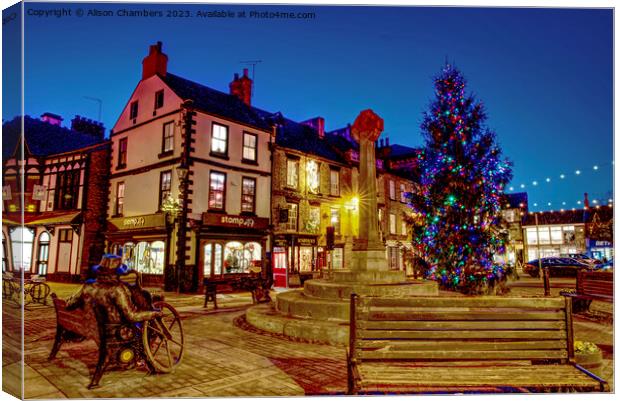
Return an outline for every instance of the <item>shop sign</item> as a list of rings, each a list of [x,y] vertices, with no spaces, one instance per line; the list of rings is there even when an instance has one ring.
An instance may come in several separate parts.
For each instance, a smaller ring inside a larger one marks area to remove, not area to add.
[[[297,240],[297,244],[300,246],[316,246],[317,244],[317,238],[315,237],[298,237]]]
[[[284,237],[275,237],[274,240],[274,246],[277,247],[281,247],[283,248],[287,246],[288,244],[288,242],[286,238]]]
[[[109,219],[109,223],[111,224],[119,230],[130,230],[147,228],[160,227],[165,226],[164,215],[162,214],[153,214],[149,215],[145,215],[129,217],[122,217]]]
[[[265,218],[223,214],[203,213],[203,224],[207,225],[216,226],[240,228],[257,229],[265,229],[268,227],[269,219]]]
[[[607,241],[598,240],[594,242],[594,247],[610,247],[612,246],[611,242]]]

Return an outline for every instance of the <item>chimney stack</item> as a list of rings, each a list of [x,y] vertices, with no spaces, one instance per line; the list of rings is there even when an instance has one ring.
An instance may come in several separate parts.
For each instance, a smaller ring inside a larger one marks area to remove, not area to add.
[[[589,204],[588,193],[584,193],[584,207],[589,208],[590,205]]]
[[[103,139],[104,135],[105,129],[102,123],[86,118],[76,115],[71,121],[71,130],[92,136],[98,139]]]
[[[61,116],[51,113],[47,112],[43,114],[42,114],[40,119],[43,121],[53,125],[61,126],[61,121],[62,123],[63,119]]]
[[[319,138],[323,139],[325,135],[325,122],[324,118],[319,116],[302,122],[300,123],[306,125],[316,130],[318,134]]]
[[[162,42],[158,41],[156,45],[151,45],[149,48],[149,55],[143,59],[142,63],[143,67],[142,72],[142,80],[146,79],[154,75],[166,76],[167,70],[167,65],[168,59],[167,55],[162,52]]]
[[[230,90],[230,94],[238,98],[247,105],[251,107],[252,88],[253,82],[248,76],[248,69],[244,67],[243,72],[243,76],[239,78],[239,74],[235,73],[233,81],[229,85]]]

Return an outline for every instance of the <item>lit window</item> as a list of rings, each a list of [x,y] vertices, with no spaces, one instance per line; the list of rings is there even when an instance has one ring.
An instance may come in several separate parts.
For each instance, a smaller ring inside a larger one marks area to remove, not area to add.
[[[286,186],[293,188],[298,188],[299,168],[299,160],[292,159],[288,158],[287,161],[287,177]]]
[[[298,205],[294,203],[287,203],[288,213],[288,220],[284,228],[288,231],[297,231],[298,211]]]
[[[330,172],[330,195],[335,196],[339,196],[340,194],[340,171],[336,169],[331,169]]]
[[[554,227],[550,227],[551,241],[552,244],[562,244],[563,240],[562,235],[562,229],[559,225]]]
[[[128,139],[126,137],[119,140],[118,159],[118,166],[116,167],[120,168],[125,167],[127,162],[127,143]]]
[[[251,161],[255,162],[257,159],[257,135],[248,133],[243,133],[243,160],[247,161]]]
[[[400,194],[401,202],[406,203],[407,201],[406,195],[407,191],[406,192],[405,184],[401,184],[400,187]]]
[[[331,218],[330,220],[331,224],[334,228],[334,232],[337,234],[341,233],[340,232],[340,209],[336,208],[332,208],[330,211]]]
[[[254,213],[255,209],[256,184],[256,180],[253,178],[244,177],[242,180],[242,187],[241,212]]]
[[[539,243],[542,245],[546,244],[550,244],[550,238],[549,227],[539,227]]]
[[[117,185],[115,210],[115,214],[118,215],[122,215],[123,213],[124,200],[125,184],[124,182],[118,182]]]
[[[307,185],[308,191],[311,193],[319,193],[319,164],[313,160],[309,160],[306,165]]]
[[[164,101],[164,91],[162,90],[155,92],[155,103],[154,108],[157,109],[163,107]]]
[[[171,175],[172,175],[170,170],[166,171],[160,172],[160,178],[159,201],[159,207],[161,207],[163,203],[170,193],[171,189]]]
[[[211,152],[224,155],[227,154],[228,129],[226,126],[215,123],[213,123],[212,128],[212,133]]]
[[[406,236],[407,234],[407,225],[405,221],[401,221],[401,234],[402,236]]]
[[[389,230],[390,234],[396,234],[396,215],[391,213],[389,217]]]
[[[151,243],[145,242],[144,241],[138,243],[132,250],[131,256],[133,268],[134,269],[139,272],[147,274],[156,274],[160,275],[163,274],[164,260],[164,251],[165,243],[162,241],[155,241]]]
[[[163,131],[162,152],[168,152],[173,150],[174,146],[174,122],[169,122],[163,125]]]
[[[207,277],[211,275],[212,255],[212,245],[211,243],[204,245],[204,258],[203,273],[204,277]]]
[[[130,119],[136,119],[138,114],[138,101],[135,101],[130,104]]]
[[[396,198],[396,194],[395,183],[393,180],[389,180],[389,195],[390,199],[395,200]]]
[[[320,207],[316,206],[311,206],[309,209],[308,221],[306,223],[306,232],[314,233],[318,233],[320,229]]]
[[[13,268],[16,270],[30,271],[32,255],[34,235],[34,231],[28,228],[22,227],[16,227],[10,234],[10,238],[12,247],[13,263]]]
[[[538,236],[537,238],[536,228],[527,228],[526,231],[527,243],[533,245],[534,245],[538,243]]]
[[[209,199],[208,203],[210,209],[215,209],[220,210],[224,209],[225,184],[226,182],[226,174],[212,171],[210,174],[209,195]]]

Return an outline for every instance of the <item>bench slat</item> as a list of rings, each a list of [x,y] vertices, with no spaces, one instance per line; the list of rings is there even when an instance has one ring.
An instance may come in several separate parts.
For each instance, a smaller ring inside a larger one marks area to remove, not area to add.
[[[370,312],[369,317],[372,321],[362,321],[358,322],[357,327],[362,329],[367,328],[375,328],[379,329],[390,328],[399,328],[411,330],[452,330],[456,331],[481,329],[486,330],[519,329],[541,330],[552,329],[564,329],[566,325],[564,321],[412,321],[408,318],[410,314],[402,313],[383,313],[377,314]]]
[[[421,307],[438,308],[442,307],[451,308],[470,308],[474,307],[495,308],[517,308],[537,310],[546,308],[551,309],[564,309],[564,301],[563,297],[531,298],[497,297],[435,297],[431,298],[417,297],[401,298],[379,297],[361,297],[357,299],[360,306],[376,306],[399,307]]]
[[[460,338],[463,339],[482,339],[486,338],[509,339],[564,339],[568,336],[565,331],[557,330],[540,331],[514,330],[497,330],[493,331],[487,330],[459,331],[457,337],[454,331],[438,331],[432,332],[432,338],[428,331],[385,330],[361,330],[357,333],[359,338],[370,338],[379,339],[398,338],[421,339],[437,338],[450,339]]]
[[[499,360],[524,360],[547,359],[564,359],[568,357],[568,353],[566,349],[562,350],[502,350],[498,351],[464,350],[398,350],[392,351],[388,349],[383,349],[376,351],[357,350],[356,353],[357,360],[384,360],[388,359],[407,360],[405,359],[418,360],[449,359],[458,360],[481,360],[488,359]]]
[[[568,343],[564,340],[560,341],[504,341],[500,342],[480,341],[454,341],[450,340],[444,341],[418,341],[404,340],[400,341],[396,340],[362,340],[360,339],[356,341],[356,348],[361,349],[390,347],[395,350],[431,350],[435,349],[450,350],[460,350],[464,349],[473,350],[491,350],[546,349],[566,349]]]
[[[401,310],[394,308],[376,308],[372,307],[372,313],[386,312],[398,316],[404,313],[413,321],[421,320],[422,321],[438,321],[443,320],[447,321],[458,320],[478,320],[509,321],[520,320],[524,321],[539,320],[564,320],[564,313],[560,311],[544,311],[540,312],[524,311],[518,314],[512,314],[504,312],[499,312],[488,309],[484,310],[479,309],[471,310],[454,311],[420,310],[413,310],[410,308],[403,308]]]

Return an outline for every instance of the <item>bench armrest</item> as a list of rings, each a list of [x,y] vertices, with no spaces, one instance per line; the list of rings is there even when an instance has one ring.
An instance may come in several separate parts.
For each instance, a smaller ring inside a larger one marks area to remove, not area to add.
[[[600,383],[601,392],[605,392],[609,391],[609,384],[605,380],[601,378],[584,368],[580,365],[573,362],[570,363],[576,368],[584,373],[590,377],[596,380]]]

